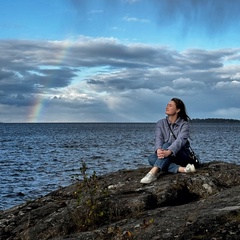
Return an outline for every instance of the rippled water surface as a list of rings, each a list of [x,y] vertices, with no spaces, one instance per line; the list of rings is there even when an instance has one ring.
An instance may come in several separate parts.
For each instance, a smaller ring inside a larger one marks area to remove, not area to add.
[[[70,185],[77,178],[81,178],[79,169],[83,161],[87,164],[89,176],[94,171],[99,175],[123,169],[129,169],[147,165],[147,156],[153,151],[154,145],[154,123],[53,123],[43,124],[0,124],[0,200],[0,209],[5,209],[46,194],[62,186]],[[207,123],[192,123],[192,147],[198,154],[203,162],[218,160],[222,160],[228,162],[240,163],[240,147],[237,140],[240,132],[240,123],[219,124]]]

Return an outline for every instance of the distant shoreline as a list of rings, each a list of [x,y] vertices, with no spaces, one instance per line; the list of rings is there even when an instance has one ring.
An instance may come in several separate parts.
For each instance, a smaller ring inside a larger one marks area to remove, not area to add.
[[[198,123],[196,122],[205,123],[239,123],[240,121],[240,120],[235,119],[231,119],[217,118],[207,118],[205,119],[191,119],[191,122],[195,122]]]
[[[143,124],[154,123],[156,122],[0,122],[0,124]],[[194,118],[190,120],[190,122],[195,123],[240,123],[240,120],[236,119],[232,119],[216,118],[208,118],[202,119],[198,118]]]

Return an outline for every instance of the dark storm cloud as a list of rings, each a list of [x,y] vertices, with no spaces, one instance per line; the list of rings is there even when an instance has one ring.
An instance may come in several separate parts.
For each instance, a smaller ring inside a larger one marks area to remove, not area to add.
[[[55,69],[46,69],[38,70],[39,74],[35,74],[34,78],[34,83],[39,82],[40,85],[44,88],[59,88],[64,87],[70,84],[71,80],[72,79],[78,75],[75,72],[74,74],[75,71],[67,67],[61,67],[63,68]]]
[[[44,91],[51,92],[51,88],[58,88],[66,86],[71,82],[71,80],[75,75],[74,70],[66,67],[55,69],[41,69],[38,67],[51,64],[52,57],[48,54],[54,55],[55,51],[49,46],[47,42],[21,41],[11,41],[0,41],[0,48],[1,57],[0,66],[0,104],[20,106],[32,106],[36,100],[35,94],[41,93]],[[51,66],[56,66],[52,64]]]
[[[0,81],[2,91],[8,91],[33,92],[37,91],[37,86],[48,89],[68,86],[75,77],[82,67],[95,67],[108,66],[110,72],[106,74],[102,73],[96,75],[91,80],[87,79],[88,83],[103,85],[103,80],[105,85],[114,86],[118,89],[137,88],[147,88],[151,89],[155,88],[164,82],[166,83],[184,75],[191,76],[204,74],[206,70],[211,78],[215,72],[210,69],[217,69],[223,67],[223,58],[234,58],[237,52],[235,49],[229,50],[221,50],[209,51],[197,49],[190,49],[183,52],[178,52],[159,46],[152,47],[148,45],[137,44],[129,45],[124,45],[108,39],[101,39],[92,41],[84,39],[69,45],[63,60],[59,61],[59,53],[66,51],[66,43],[60,42],[11,41],[7,46],[6,41],[0,41],[0,47],[1,55],[4,56],[1,62]],[[200,80],[204,81],[205,78]]]

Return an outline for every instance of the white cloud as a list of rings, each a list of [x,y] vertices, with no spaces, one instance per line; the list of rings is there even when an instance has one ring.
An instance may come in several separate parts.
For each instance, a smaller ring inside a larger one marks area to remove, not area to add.
[[[221,108],[223,109],[219,109],[213,112],[213,113],[216,117],[223,118],[228,118],[239,119],[238,115],[239,117],[240,115],[240,108]]]
[[[129,4],[133,3],[141,1],[142,0],[123,0],[127,3],[131,3]]]
[[[220,81],[222,82],[218,82],[215,87],[217,89],[222,89],[224,90],[233,89],[235,90],[240,89],[240,81],[232,81],[226,82]]]
[[[147,19],[142,19],[134,17],[125,16],[123,19],[124,21],[131,22],[147,23],[151,22]]]
[[[240,80],[240,72],[239,72],[234,75],[230,77],[230,79],[235,80]]]
[[[189,78],[179,78],[174,80],[173,79],[173,84],[174,88],[179,88],[188,89],[197,88],[199,89],[205,87],[205,83],[198,81],[193,81]]]

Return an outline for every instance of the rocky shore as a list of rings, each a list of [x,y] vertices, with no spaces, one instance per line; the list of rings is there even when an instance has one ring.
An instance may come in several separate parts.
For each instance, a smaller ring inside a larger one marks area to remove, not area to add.
[[[182,174],[160,174],[157,181],[148,185],[139,184],[140,179],[148,172],[149,168],[141,168],[133,170],[123,170],[102,176],[87,176],[83,169],[84,180],[79,181],[72,185],[53,192],[43,197],[4,211],[0,211],[0,240],[14,240],[18,239],[31,240],[43,240],[47,239],[62,240],[66,239],[71,240],[100,240],[149,239],[153,240],[160,239],[213,239],[239,239],[240,233],[240,165],[221,162],[211,162],[204,164],[196,173]]]

